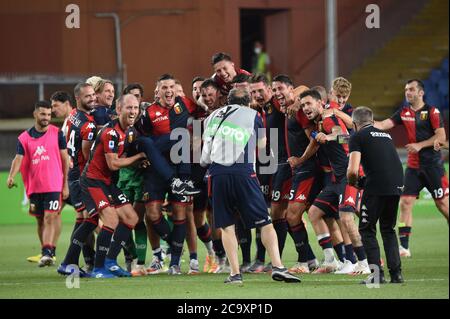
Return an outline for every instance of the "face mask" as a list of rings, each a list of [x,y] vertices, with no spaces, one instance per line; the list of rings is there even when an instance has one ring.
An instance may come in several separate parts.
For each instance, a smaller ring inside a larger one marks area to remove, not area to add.
[[[254,49],[255,54],[260,54],[261,52],[261,48],[258,47]]]

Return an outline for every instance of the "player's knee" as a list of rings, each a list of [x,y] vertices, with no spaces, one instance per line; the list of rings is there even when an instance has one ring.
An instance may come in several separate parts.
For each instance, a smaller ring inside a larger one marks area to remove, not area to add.
[[[204,223],[204,217],[203,213],[194,213],[194,221],[196,228],[197,228],[201,227]]]
[[[401,197],[400,203],[400,207],[401,211],[407,213],[411,211],[409,210],[412,210],[413,205],[415,201],[415,198],[413,197],[409,197],[410,196],[406,197]]]
[[[118,226],[119,220],[117,214],[110,212],[108,213],[103,213],[102,216],[103,225],[108,227],[114,229]]]
[[[448,197],[443,197],[445,198],[437,199],[435,201],[436,207],[442,212],[449,214],[448,213]]]
[[[295,210],[289,209],[288,210],[286,215],[286,219],[289,225],[297,225],[300,221],[301,220],[300,213],[296,212]]]
[[[309,211],[308,214],[308,216],[311,222],[314,223],[318,221],[322,218],[322,214],[321,210],[314,206],[312,206]]]
[[[55,212],[48,212],[50,213],[45,213],[44,219],[44,223],[47,224],[53,224],[57,222],[58,220],[59,215]]]
[[[131,214],[126,218],[128,219],[127,224],[128,224],[134,227],[139,221],[139,216],[138,218],[137,214]]]
[[[159,210],[152,206],[151,206],[147,208],[146,215],[151,221],[155,221],[159,219],[161,212]]]

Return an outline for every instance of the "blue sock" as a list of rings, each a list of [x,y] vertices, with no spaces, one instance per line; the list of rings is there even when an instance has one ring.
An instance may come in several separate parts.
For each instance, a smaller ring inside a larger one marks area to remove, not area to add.
[[[357,257],[359,261],[363,260],[367,258],[366,255],[365,251],[363,246],[359,246],[361,247],[354,247],[354,250]]]
[[[190,252],[190,260],[194,259],[197,260],[198,258],[197,253],[196,252],[192,252],[191,254]]]
[[[153,255],[157,257],[161,262],[162,258],[162,252],[161,248],[156,248],[158,249],[153,250]]]
[[[171,235],[170,248],[171,246],[171,257],[170,266],[177,265],[179,265],[179,263],[183,247],[184,242],[186,235],[186,220],[174,220],[174,226]]]
[[[353,248],[353,245],[351,244],[347,244],[349,245],[345,245],[345,258],[350,261],[354,264],[357,262]]]
[[[170,228],[168,221],[164,218],[162,214],[161,214],[158,220],[154,221],[152,221],[152,225],[157,234],[161,237],[160,238],[166,241],[168,241],[169,240]]]
[[[400,243],[403,248],[408,249],[409,247],[409,239],[411,232],[411,228],[413,227],[408,227],[404,226],[406,227],[399,227],[399,235]]]
[[[345,255],[344,242],[341,242],[334,246],[333,247],[338,257],[341,262],[344,262],[345,258]]]

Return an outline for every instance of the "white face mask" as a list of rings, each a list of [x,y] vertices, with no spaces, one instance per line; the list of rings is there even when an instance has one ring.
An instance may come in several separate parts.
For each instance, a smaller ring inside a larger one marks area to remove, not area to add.
[[[260,47],[256,47],[254,50],[255,54],[260,54],[261,52],[261,48]]]

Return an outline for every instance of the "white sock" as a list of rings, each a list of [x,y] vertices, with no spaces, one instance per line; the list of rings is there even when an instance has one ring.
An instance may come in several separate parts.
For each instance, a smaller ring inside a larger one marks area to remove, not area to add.
[[[211,241],[209,241],[205,243],[204,244],[208,252],[209,257],[210,256],[214,256],[215,254],[213,247],[213,242]]]
[[[333,249],[331,248],[327,248],[323,250],[325,258],[326,263],[327,262],[331,262],[335,259]]]

